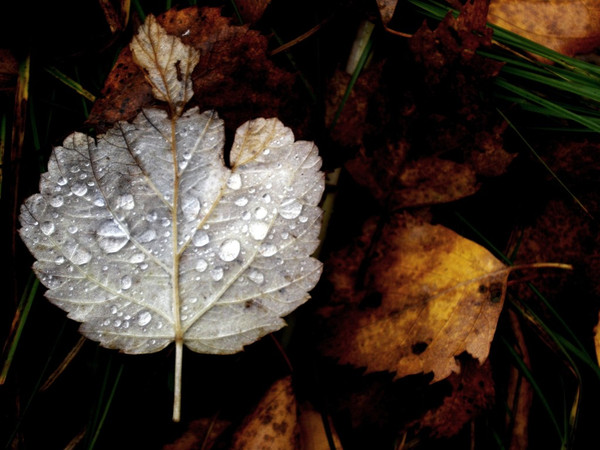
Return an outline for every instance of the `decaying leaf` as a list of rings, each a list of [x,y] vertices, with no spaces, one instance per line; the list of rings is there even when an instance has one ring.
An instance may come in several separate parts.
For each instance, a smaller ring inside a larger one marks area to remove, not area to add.
[[[334,287],[334,304],[320,311],[325,318],[325,338],[322,344],[322,353],[337,359],[342,364],[350,364],[356,367],[366,367],[368,372],[383,371],[394,372],[397,378],[413,374],[433,372],[433,381],[441,380],[460,370],[455,357],[466,352],[481,362],[486,359],[503,303],[504,293],[508,272],[503,264],[482,247],[439,225],[431,225],[403,215],[394,217],[383,226],[380,237],[369,253],[365,252],[375,234],[375,223],[369,223],[358,242],[337,254],[329,261],[330,279]]]
[[[46,296],[81,324],[81,333],[107,347],[130,353],[155,353],[175,341],[176,359],[174,421],[179,419],[181,362],[183,345],[197,352],[219,354],[234,353],[268,333],[285,326],[284,316],[306,301],[321,274],[321,263],[309,256],[317,247],[322,212],[318,206],[325,184],[317,148],[312,142],[294,141],[293,133],[277,119],[256,119],[238,128],[227,167],[224,162],[224,125],[215,112],[193,108],[178,116],[189,94],[189,79],[195,55],[164,35],[151,18],[138,35],[132,51],[147,50],[149,58],[138,56],[156,91],[167,100],[171,115],[160,109],[146,109],[131,123],[121,122],[96,139],[77,132],[68,136],[62,146],[54,149],[40,183],[40,193],[26,199],[21,209],[21,237],[35,257],[34,270],[47,289]],[[155,78],[156,70],[164,76]]]
[[[180,116],[184,107],[193,95],[191,75],[199,60],[199,51],[185,44],[175,36],[168,35],[164,29],[157,22],[154,16],[149,16],[132,41],[130,45],[134,60],[139,67],[143,68],[146,79],[152,87],[152,94],[157,99],[175,107],[173,114]]]
[[[491,0],[489,7],[489,17],[490,22],[552,49],[569,56],[590,52],[600,45],[600,3],[596,0]]]
[[[292,381],[290,375],[275,382],[265,394],[255,409],[244,421],[236,432],[230,447],[237,450],[250,449],[263,449],[292,450],[299,448],[300,436],[300,431],[297,418],[297,402],[292,387]]]
[[[377,0],[377,4],[381,18],[383,24],[387,26],[394,14],[398,1],[396,0]]]
[[[169,35],[179,36],[183,43],[199,51],[201,57],[192,74],[194,93],[193,104],[202,110],[215,109],[226,122],[226,128],[232,132],[251,117],[278,117],[295,130],[305,127],[306,116],[304,104],[298,98],[297,90],[293,88],[296,76],[283,70],[267,57],[268,39],[255,30],[249,29],[248,25],[239,26],[231,19],[221,15],[221,8],[191,7],[180,9],[173,8],[155,18]],[[102,132],[120,120],[131,120],[143,108],[154,104],[150,85],[144,82],[144,74],[134,61],[129,47],[125,47],[119,56],[102,89],[102,96],[94,105],[86,123]]]
[[[451,394],[444,398],[442,405],[429,411],[422,417],[408,425],[418,430],[426,431],[429,435],[439,438],[448,438],[454,436],[469,422],[484,410],[493,404],[495,392],[491,367],[489,360],[478,366],[474,360],[470,359],[461,366],[462,370],[459,374],[454,374],[447,378],[452,388]]]
[[[346,167],[356,182],[368,188],[371,193],[381,204],[385,204],[391,209],[438,204],[457,200],[476,193],[479,187],[475,171],[468,165],[433,157],[427,157],[403,163],[399,161],[403,155],[403,149],[399,148],[396,152],[390,152],[384,156],[389,156],[388,165],[384,164],[376,158],[367,157],[363,152],[359,153],[358,157],[348,162]],[[379,156],[383,156],[383,152],[379,152]]]

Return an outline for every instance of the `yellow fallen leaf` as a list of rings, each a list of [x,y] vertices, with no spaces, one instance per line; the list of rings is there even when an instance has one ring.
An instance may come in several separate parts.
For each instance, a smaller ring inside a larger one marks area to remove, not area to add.
[[[384,225],[379,238],[369,254],[365,250],[374,234],[374,224],[370,224],[358,244],[337,254],[329,264],[332,271],[329,278],[333,284],[336,305],[321,309],[321,313],[325,318],[326,335],[321,346],[323,354],[337,358],[340,363],[367,368],[367,372],[382,371],[395,372],[397,379],[411,374],[434,372],[433,381],[441,380],[460,369],[455,357],[466,351],[481,362],[487,358],[499,315],[502,309],[508,269],[481,246],[440,225],[431,225],[405,215],[396,215]]]
[[[568,56],[590,52],[600,44],[600,2],[596,0],[491,0],[489,7],[488,19],[490,23],[497,25]]]

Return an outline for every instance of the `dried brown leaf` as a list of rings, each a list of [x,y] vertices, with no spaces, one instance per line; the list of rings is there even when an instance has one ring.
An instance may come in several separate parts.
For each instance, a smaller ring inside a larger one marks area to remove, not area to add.
[[[386,25],[389,23],[393,16],[398,2],[398,0],[377,0],[377,4],[383,24]]]

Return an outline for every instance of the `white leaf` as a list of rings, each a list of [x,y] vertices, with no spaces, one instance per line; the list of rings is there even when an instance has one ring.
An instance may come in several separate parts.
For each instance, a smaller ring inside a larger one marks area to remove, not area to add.
[[[81,333],[107,347],[134,354],[156,352],[176,342],[176,374],[174,420],[178,420],[182,350],[183,344],[195,352],[218,354],[234,353],[263,336],[286,325],[282,318],[307,300],[321,273],[322,264],[310,256],[317,247],[322,212],[318,205],[324,189],[324,177],[317,148],[313,143],[295,140],[292,132],[276,119],[255,119],[238,128],[230,155],[231,169],[224,164],[224,125],[215,112],[200,113],[196,107],[176,117],[156,108],[143,111],[132,123],[122,122],[95,139],[80,133],[72,133],[61,146],[54,149],[40,183],[40,193],[29,197],[21,207],[21,237],[36,259],[33,270],[48,289],[46,297],[67,312],[69,317],[81,323]]]

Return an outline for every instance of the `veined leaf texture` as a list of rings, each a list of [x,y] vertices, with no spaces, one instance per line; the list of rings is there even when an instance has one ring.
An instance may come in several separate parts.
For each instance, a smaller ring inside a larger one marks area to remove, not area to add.
[[[238,128],[227,166],[224,159],[224,126],[215,111],[199,112],[196,107],[183,113],[183,105],[192,97],[190,76],[199,55],[165,32],[151,15],[132,44],[135,59],[142,67],[158,99],[167,101],[170,110],[146,109],[132,123],[121,122],[97,139],[75,132],[51,153],[47,172],[41,176],[40,192],[27,199],[21,207],[21,237],[35,258],[34,271],[47,288],[46,297],[81,324],[81,333],[105,346],[129,353],[154,353],[176,342],[176,376],[174,420],[179,420],[180,373],[183,344],[197,353],[231,354],[286,324],[282,318],[309,299],[308,292],[318,283],[323,265],[310,256],[318,246],[322,211],[318,206],[325,185],[317,147],[311,142],[295,141],[292,131],[276,119],[255,119]]]

